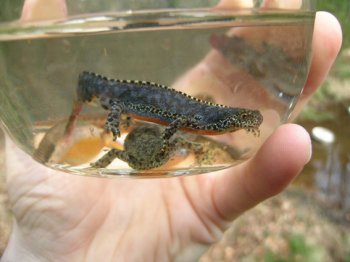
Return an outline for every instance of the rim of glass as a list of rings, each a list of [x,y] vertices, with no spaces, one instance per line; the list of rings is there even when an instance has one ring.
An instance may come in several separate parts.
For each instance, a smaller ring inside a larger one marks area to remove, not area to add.
[[[64,9],[67,14],[67,17],[71,17],[89,14],[94,14],[114,12],[120,13],[141,12],[153,12],[159,10],[173,10],[171,11],[210,9],[216,11],[220,11],[227,10],[231,12],[235,10],[252,10],[257,9],[272,10],[277,8],[275,7],[269,7],[270,3],[275,6],[278,5],[277,9],[281,11],[283,10],[292,12],[299,11],[315,11],[316,4],[316,0],[293,0],[296,7],[292,8],[288,7],[290,2],[283,0],[255,0],[239,2],[242,0],[231,0],[227,4],[227,8],[225,5],[224,0],[195,0],[191,1],[185,0],[179,0],[175,1],[171,0],[159,1],[155,0],[149,1],[142,0],[138,1],[120,0],[99,0],[98,3],[94,0],[80,0],[68,1],[62,0],[60,1],[53,1],[57,4],[53,5],[55,9],[60,8]],[[0,10],[0,24],[5,23],[19,21],[22,14],[28,0],[25,1],[5,0],[2,3],[2,7]],[[47,14],[46,18],[41,19],[47,21],[53,20]],[[40,9],[39,3],[34,8]],[[44,7],[41,12],[48,12]],[[47,0],[48,5],[50,5],[49,0]],[[242,7],[232,7],[242,5]],[[24,24],[28,22],[20,21]]]
[[[95,34],[119,31],[132,31],[141,30],[134,25],[143,24],[142,30],[154,30],[156,26],[159,29],[170,29],[175,25],[180,26],[184,29],[191,27],[200,26],[204,23],[210,23],[214,27],[216,23],[231,21],[238,25],[244,20],[244,25],[250,22],[254,24],[258,16],[260,25],[272,19],[280,19],[282,24],[287,18],[290,23],[304,17],[309,17],[311,22],[315,16],[316,11],[312,10],[276,9],[276,8],[263,9],[259,8],[232,8],[228,9],[216,8],[197,8],[193,9],[167,8],[165,9],[125,11],[98,13],[90,13],[82,15],[69,15],[63,18],[48,20],[25,22],[18,20],[10,22],[0,22],[0,41],[6,41],[23,39],[56,37],[64,35],[67,36],[74,36],[84,34]],[[175,19],[181,19],[185,22],[179,24]]]

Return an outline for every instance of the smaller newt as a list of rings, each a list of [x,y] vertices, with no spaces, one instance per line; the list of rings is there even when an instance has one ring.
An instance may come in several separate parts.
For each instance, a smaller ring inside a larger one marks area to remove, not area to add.
[[[203,150],[201,144],[189,141],[179,137],[173,139],[164,140],[161,128],[155,125],[141,125],[133,129],[127,136],[124,142],[124,150],[112,149],[96,162],[91,164],[91,167],[98,168],[102,168],[107,167],[116,157],[128,163],[131,168],[138,170],[146,170],[159,167],[165,164],[175,152],[178,149],[184,148],[195,152],[195,156],[200,155],[200,151]]]
[[[72,129],[75,120],[82,107],[82,103],[87,103],[98,99],[100,104],[104,109],[109,111],[105,125],[105,129],[112,132],[114,141],[120,134],[119,127],[121,115],[125,114],[137,119],[167,126],[163,137],[167,139],[179,129],[206,135],[216,135],[243,129],[256,135],[259,135],[259,127],[263,120],[261,113],[257,110],[242,108],[236,108],[208,102],[191,96],[166,86],[151,82],[144,81],[122,80],[114,80],[89,72],[84,71],[79,76],[77,91],[77,101],[75,105],[66,129],[66,133]]]

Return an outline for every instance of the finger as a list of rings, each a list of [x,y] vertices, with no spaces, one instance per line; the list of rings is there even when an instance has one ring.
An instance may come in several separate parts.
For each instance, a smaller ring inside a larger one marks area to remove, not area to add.
[[[267,8],[291,9],[299,9],[302,5],[302,0],[285,1],[277,0],[266,0],[262,2],[260,6],[263,8],[269,7]],[[228,0],[221,0],[217,6],[217,7],[222,8],[251,8],[255,6],[254,2],[251,0],[234,0],[236,1]]]
[[[274,134],[270,137],[251,160],[245,164],[229,171],[225,174],[218,176],[214,182],[213,191],[213,203],[220,215],[226,219],[233,219],[246,210],[254,206],[260,202],[282,191],[297,175],[302,169],[305,164],[310,160],[311,154],[311,144],[309,134],[301,127],[294,124],[286,124],[277,129]]]
[[[276,8],[283,9],[290,9],[288,10],[295,9],[300,9],[302,6],[302,0],[295,0],[291,1],[287,0],[267,0],[263,1],[262,7]]]
[[[230,0],[221,0],[217,6],[219,8],[249,8],[254,6],[254,4],[252,0],[238,0],[234,1]]]
[[[306,99],[322,84],[325,79],[337,56],[341,47],[342,39],[342,34],[341,27],[338,21],[332,14],[325,12],[318,12],[316,15],[315,25],[313,39],[312,49],[313,51],[310,72],[304,88],[302,99]]]
[[[21,22],[36,21],[50,19],[56,19],[64,17],[67,15],[67,8],[65,0],[26,0],[24,3],[21,16]]]
[[[293,113],[292,119],[299,114],[304,105],[305,105],[311,96],[324,81],[326,78],[340,50],[342,41],[342,34],[341,27],[337,19],[332,14],[325,12],[318,12],[316,15],[313,38],[312,51],[312,59],[309,74],[302,94]]]

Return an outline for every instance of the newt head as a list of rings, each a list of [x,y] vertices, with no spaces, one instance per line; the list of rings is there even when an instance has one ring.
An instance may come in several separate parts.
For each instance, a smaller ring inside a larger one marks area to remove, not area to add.
[[[240,108],[236,108],[235,112],[226,120],[227,129],[231,131],[240,130],[238,129],[243,129],[249,132],[251,132],[258,137],[260,133],[259,128],[263,120],[263,117],[260,111],[256,110],[244,109]]]

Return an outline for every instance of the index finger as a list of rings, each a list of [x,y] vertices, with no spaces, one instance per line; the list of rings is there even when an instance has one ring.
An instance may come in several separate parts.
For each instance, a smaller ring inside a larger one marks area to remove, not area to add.
[[[27,22],[32,21],[36,21],[50,19],[55,19],[65,17],[67,14],[67,8],[65,0],[25,0],[22,10],[20,21]]]

